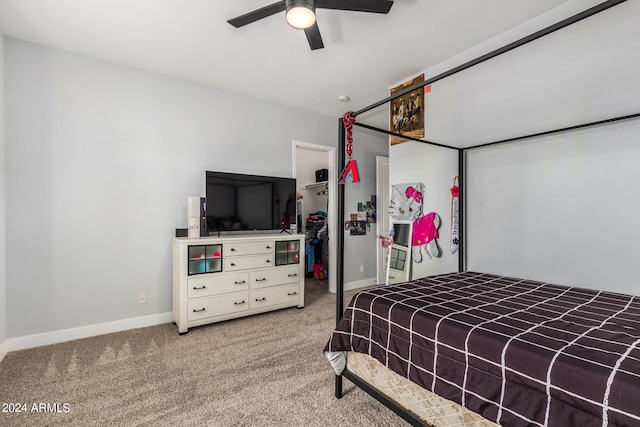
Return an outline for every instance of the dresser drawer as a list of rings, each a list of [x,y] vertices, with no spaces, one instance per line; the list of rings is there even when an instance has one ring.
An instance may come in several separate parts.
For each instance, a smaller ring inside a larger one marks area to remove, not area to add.
[[[223,251],[224,257],[250,255],[268,253],[274,253],[274,242],[269,240],[265,241],[243,242],[228,243],[223,245]]]
[[[187,284],[188,288],[187,295],[189,299],[194,298],[247,290],[249,285],[249,272],[239,272],[235,273],[223,274],[225,273],[211,275],[204,277],[197,277],[188,279]]]
[[[293,305],[299,302],[300,294],[300,287],[299,283],[294,285],[287,285],[261,289],[254,291],[250,293],[249,309],[257,309],[264,307],[289,303]]]
[[[265,254],[261,255],[236,257],[225,258],[223,271],[235,271],[269,267],[273,266],[273,254]]]
[[[249,304],[249,293],[246,291],[221,295],[213,297],[189,300],[187,304],[187,320],[190,321],[211,317],[244,311],[248,310]]]
[[[271,269],[258,271],[253,271],[249,272],[250,289],[255,289],[291,283],[298,283],[300,280],[300,271],[299,266],[293,266],[291,267],[279,267]]]

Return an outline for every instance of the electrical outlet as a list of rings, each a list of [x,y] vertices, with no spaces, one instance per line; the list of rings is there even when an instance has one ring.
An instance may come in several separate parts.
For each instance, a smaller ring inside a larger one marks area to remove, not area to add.
[[[146,293],[139,293],[138,303],[141,304],[145,304],[146,302]]]
[[[360,265],[360,272],[363,273],[364,273],[364,265]]]

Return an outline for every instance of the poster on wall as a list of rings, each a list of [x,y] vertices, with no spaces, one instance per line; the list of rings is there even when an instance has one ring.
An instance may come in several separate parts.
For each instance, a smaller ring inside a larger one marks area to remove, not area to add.
[[[367,229],[367,225],[368,225],[366,221],[357,220],[355,221],[350,221],[350,235],[354,236],[365,235],[366,235]]]
[[[421,138],[425,136],[424,121],[424,92],[423,88],[419,88],[411,92],[393,100],[390,104],[390,131],[416,138]],[[424,82],[424,74],[423,74],[398,86],[391,89],[390,94],[391,96],[412,86],[419,83]],[[390,141],[391,146],[408,141],[407,139],[392,135]]]
[[[371,195],[371,199],[368,201],[366,203],[367,221],[369,224],[378,222],[377,221],[376,200],[376,195]]]

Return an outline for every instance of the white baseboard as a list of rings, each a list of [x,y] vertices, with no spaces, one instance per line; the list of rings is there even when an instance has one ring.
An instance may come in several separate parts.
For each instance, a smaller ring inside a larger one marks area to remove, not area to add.
[[[376,278],[372,277],[373,278],[369,278],[356,281],[348,282],[344,283],[344,287],[342,288],[345,290],[351,290],[360,288],[369,287],[377,285]]]
[[[116,332],[167,323],[173,320],[171,312],[157,314],[115,321],[61,330],[37,334],[14,338],[10,338],[0,345],[0,356],[4,356],[2,352],[3,348],[7,352],[47,345]]]
[[[4,357],[8,352],[8,339],[6,339],[0,343],[0,362],[2,361]]]

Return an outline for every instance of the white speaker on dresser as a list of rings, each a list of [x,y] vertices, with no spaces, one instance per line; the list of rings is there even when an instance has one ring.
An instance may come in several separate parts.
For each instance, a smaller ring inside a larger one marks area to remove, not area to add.
[[[193,238],[201,236],[201,221],[204,215],[203,208],[203,201],[201,197],[197,196],[188,196],[187,206],[188,228],[188,237]]]

